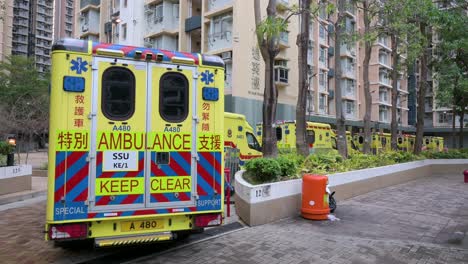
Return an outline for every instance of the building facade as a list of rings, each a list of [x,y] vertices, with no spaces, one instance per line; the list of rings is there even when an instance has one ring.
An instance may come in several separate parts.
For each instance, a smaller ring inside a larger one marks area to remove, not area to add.
[[[50,66],[50,49],[52,44],[53,32],[53,0],[15,0],[13,8],[12,39],[12,55],[22,55],[35,58],[36,67],[39,72],[45,72],[49,70]]]
[[[75,7],[74,0],[56,0],[54,6],[54,41],[63,38],[73,38],[74,34],[75,26],[74,28],[75,20]]]
[[[0,32],[1,30],[0,37],[0,61],[4,61],[5,57],[11,55],[12,43],[13,16],[13,0],[0,0]]]
[[[100,1],[80,0],[80,17],[76,36],[83,39],[90,39],[121,44],[219,55],[225,61],[226,67],[225,90],[226,110],[246,115],[251,124],[261,121],[264,83],[264,64],[256,41],[253,1],[237,0],[190,0],[186,1],[172,0],[104,0]],[[362,126],[365,109],[363,79],[364,48],[362,42],[352,41],[343,42],[340,46],[340,52],[336,55],[333,37],[335,16],[327,14],[325,5],[320,8],[318,18],[311,21],[308,58],[309,79],[310,83],[307,112],[309,120],[335,124],[335,56],[340,56],[342,75],[340,82],[343,98],[343,106],[347,120],[347,124],[358,129]],[[278,90],[278,102],[277,119],[294,119],[297,101],[298,83],[298,64],[296,39],[300,22],[297,16],[292,16],[289,21],[288,30],[280,35],[280,52],[274,63],[275,84]],[[391,82],[392,60],[390,38],[386,36],[380,36],[373,45],[369,73],[372,98],[372,127],[376,130],[389,129],[391,118]],[[398,118],[399,129],[408,132],[413,132],[416,113],[416,88],[408,84],[417,81],[417,74],[410,74],[404,69],[398,73]],[[346,5],[344,27],[345,33],[363,32],[363,11],[353,6],[349,0]],[[280,16],[287,17],[287,6],[298,5],[298,0],[277,0],[277,11]],[[262,17],[266,16],[267,0],[261,0]],[[406,60],[403,54],[399,60]]]

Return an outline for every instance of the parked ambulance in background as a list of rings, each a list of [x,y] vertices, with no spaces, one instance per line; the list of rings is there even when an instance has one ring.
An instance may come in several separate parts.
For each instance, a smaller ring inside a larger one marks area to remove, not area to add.
[[[243,166],[246,161],[253,158],[262,157],[261,146],[257,140],[254,133],[253,129],[247,121],[244,115],[226,112],[224,114],[224,144],[225,148],[230,148],[239,150],[239,165]]]
[[[309,148],[309,152],[310,154],[328,151],[333,149],[332,140],[333,131],[331,129],[331,125],[322,123],[307,122],[306,135],[306,142]],[[293,121],[277,121],[275,130],[276,134],[278,150],[282,151],[296,151],[296,123],[293,119]],[[261,123],[257,123],[257,135],[261,140],[262,132],[262,127]]]

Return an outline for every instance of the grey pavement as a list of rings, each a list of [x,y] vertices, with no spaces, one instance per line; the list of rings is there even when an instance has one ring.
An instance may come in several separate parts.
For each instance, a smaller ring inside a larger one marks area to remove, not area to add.
[[[426,178],[382,189],[339,203],[336,215],[340,221],[314,221],[306,220],[298,216],[273,223],[241,230],[205,242],[187,246],[156,255],[135,260],[134,263],[264,263],[272,264],[279,263],[348,263],[352,264],[365,263],[409,263],[413,264],[454,263],[468,263],[468,184],[464,184],[461,174]]]
[[[449,175],[441,177],[430,177],[379,190],[338,203],[336,215],[340,221],[312,221],[303,219],[299,216],[260,226],[241,229],[142,258],[136,259],[130,263],[295,263],[419,263],[468,263],[468,184],[464,184],[462,175]],[[80,263],[111,254],[118,254],[123,249],[94,250],[86,245],[77,248],[65,249],[54,247],[52,243],[44,241],[43,229],[45,217],[45,201],[33,199],[11,205],[0,212],[1,240],[0,255],[1,263]],[[120,263],[119,259],[109,262],[104,259],[93,263]],[[148,247],[141,246],[130,249],[148,251]],[[155,243],[153,252],[162,247]],[[229,222],[236,221],[234,216]]]

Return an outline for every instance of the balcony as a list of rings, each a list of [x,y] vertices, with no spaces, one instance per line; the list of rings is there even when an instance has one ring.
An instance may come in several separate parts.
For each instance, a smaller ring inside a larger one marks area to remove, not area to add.
[[[146,20],[144,33],[146,37],[152,37],[162,35],[160,34],[173,35],[171,36],[177,35],[179,27],[179,13],[178,4],[166,5],[160,4],[155,6],[153,5],[149,6],[145,6],[145,16]],[[196,18],[195,16],[187,19],[190,25],[187,25],[187,21],[185,22],[185,26],[195,26]]]
[[[345,4],[345,13],[349,15],[354,17],[356,13],[356,9],[352,1],[346,1]]]
[[[356,88],[353,81],[342,80],[341,82],[342,96],[350,98],[355,99],[356,92]]]
[[[342,44],[340,47],[340,56],[345,56],[355,58],[356,56],[356,49],[354,45],[352,45]]]
[[[377,39],[377,44],[378,44],[382,47],[388,50],[389,51],[391,51],[390,44],[388,38],[389,37],[379,36],[378,41]]]
[[[281,32],[280,35],[279,44],[280,48],[288,48],[289,46],[289,32]]]
[[[347,78],[354,79],[356,78],[356,74],[355,67],[351,65],[342,65],[342,77]]]
[[[384,67],[390,69],[392,69],[390,63],[390,56],[386,53],[384,53],[380,52],[379,55],[379,64]]]
[[[216,11],[214,10],[219,10],[232,7],[233,3],[233,0],[208,0],[207,3],[207,12]]]
[[[99,0],[81,0],[80,3],[80,9],[83,9],[88,7],[88,6],[92,7],[91,6],[97,7],[99,6],[101,1]]]
[[[185,32],[189,32],[194,30],[202,28],[201,27],[201,20],[202,22],[201,16],[193,16],[191,17],[186,19],[185,22]]]

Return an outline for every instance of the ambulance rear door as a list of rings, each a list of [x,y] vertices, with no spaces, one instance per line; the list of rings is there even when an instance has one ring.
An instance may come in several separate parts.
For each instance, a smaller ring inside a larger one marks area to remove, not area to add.
[[[132,210],[145,207],[145,179],[146,149],[145,142],[147,110],[147,63],[143,61],[136,61],[119,58],[112,58],[94,57],[92,66],[93,72],[92,112],[89,116],[92,120],[90,162],[91,166],[90,189],[90,210],[96,212],[104,212],[104,216],[117,216],[107,212],[114,211]]]
[[[147,169],[149,174],[146,180],[147,185],[146,194],[146,207],[158,209],[163,208],[171,208],[172,212],[185,211],[181,207],[195,207],[197,191],[197,114],[197,71],[195,66],[149,63],[148,68],[149,77],[148,82],[148,115],[148,157]]]

